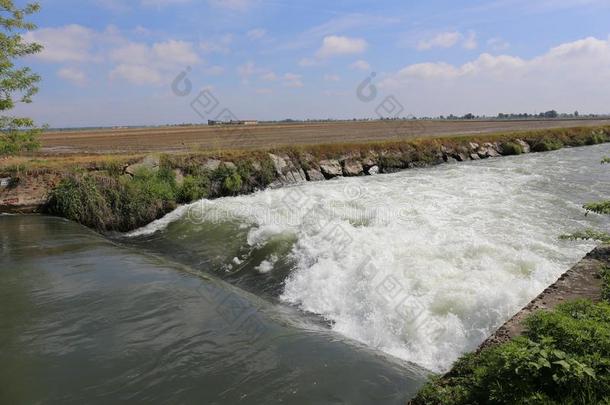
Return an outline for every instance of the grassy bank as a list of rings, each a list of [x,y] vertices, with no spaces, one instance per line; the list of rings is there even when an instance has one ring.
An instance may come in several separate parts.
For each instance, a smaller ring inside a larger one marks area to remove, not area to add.
[[[525,319],[525,334],[500,345],[487,347],[476,353],[466,355],[459,359],[448,375],[433,377],[410,404],[567,404],[605,404],[610,402],[610,267],[603,265],[598,267],[602,284],[600,302],[595,303],[589,300],[578,300],[561,304],[552,310],[539,310]]]
[[[41,180],[31,188],[47,187],[49,191],[44,204],[44,212],[70,219],[100,231],[128,231],[144,225],[162,216],[180,204],[200,199],[244,194],[289,181],[288,177],[311,181],[340,176],[365,175],[375,172],[385,173],[408,168],[433,165],[452,160],[462,161],[504,155],[514,155],[532,151],[547,151],[567,147],[589,145],[610,141],[610,127],[581,127],[483,135],[457,136],[385,142],[351,143],[286,147],[264,150],[182,153],[157,155],[154,165],[137,164],[143,160],[143,155],[111,155],[99,156],[29,157],[13,158],[0,161],[0,177],[9,176],[14,189],[41,175]],[[5,198],[6,202],[19,198]],[[0,204],[3,196],[0,189]]]

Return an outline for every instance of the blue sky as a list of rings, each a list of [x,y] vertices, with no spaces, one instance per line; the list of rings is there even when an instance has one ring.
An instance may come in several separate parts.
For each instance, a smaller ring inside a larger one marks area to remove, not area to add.
[[[600,113],[610,112],[610,1],[604,0],[381,1],[193,0],[42,0],[42,11],[34,17],[39,29],[26,37],[44,43],[46,51],[25,61],[43,76],[41,91],[33,103],[17,110],[51,126],[145,125],[204,121],[227,109],[239,119],[330,118],[376,117],[390,96],[399,115],[496,114],[500,112],[537,112],[550,109]],[[209,113],[197,114],[190,105],[203,94],[210,95],[218,106]],[[375,99],[365,101],[356,94],[360,84],[374,72]],[[174,78],[187,69],[191,92],[179,95],[171,89]]]

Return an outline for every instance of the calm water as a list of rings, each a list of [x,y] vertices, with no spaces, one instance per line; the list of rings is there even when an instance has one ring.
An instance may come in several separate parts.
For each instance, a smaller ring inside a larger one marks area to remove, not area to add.
[[[415,391],[422,381],[422,370],[385,358],[330,331],[300,318],[298,314],[271,304],[220,281],[189,274],[189,270],[160,258],[116,245],[77,225],[55,218],[2,216],[0,220],[1,237],[0,286],[0,404],[69,403],[151,403],[186,404],[281,403],[397,403]]]
[[[441,371],[448,368],[459,354],[472,349],[499,325],[587,252],[592,243],[559,241],[556,235],[586,226],[608,228],[608,221],[596,215],[584,216],[580,207],[584,201],[610,196],[610,167],[599,165],[600,156],[610,154],[609,146],[598,146],[403,172],[397,174],[311,184],[186,206],[140,231],[107,239],[65,220],[32,216],[0,216],[0,403],[15,404],[49,403],[194,403],[217,404],[250,403],[330,403],[369,404],[402,403],[419,389],[428,370]]]

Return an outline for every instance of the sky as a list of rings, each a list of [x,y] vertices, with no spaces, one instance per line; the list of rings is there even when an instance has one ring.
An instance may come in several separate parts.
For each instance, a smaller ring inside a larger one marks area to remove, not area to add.
[[[42,11],[31,18],[39,27],[24,37],[45,45],[44,52],[20,61],[42,75],[40,91],[32,104],[19,106],[16,111],[52,127],[77,127],[198,123],[221,117],[259,120],[433,116],[456,114],[495,115],[501,112],[538,112],[555,109],[561,112],[610,113],[610,0],[429,0],[337,0],[331,1],[237,0],[41,0]]]

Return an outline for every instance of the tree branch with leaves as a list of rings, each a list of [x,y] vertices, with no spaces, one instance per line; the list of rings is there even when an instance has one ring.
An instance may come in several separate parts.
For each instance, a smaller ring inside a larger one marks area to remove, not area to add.
[[[16,6],[12,0],[0,0],[0,155],[9,155],[37,149],[40,145],[38,138],[41,132],[40,128],[36,127],[32,119],[23,117],[17,117],[4,115],[5,112],[13,109],[17,103],[30,103],[33,97],[38,91],[37,83],[42,79],[28,67],[16,67],[16,60],[20,58],[40,52],[42,48],[41,44],[25,42],[23,38],[23,34],[36,28],[34,24],[25,19],[40,10],[39,3],[31,3],[21,8]]]

